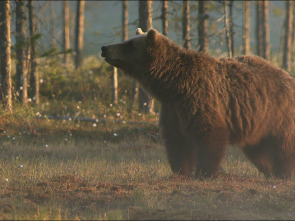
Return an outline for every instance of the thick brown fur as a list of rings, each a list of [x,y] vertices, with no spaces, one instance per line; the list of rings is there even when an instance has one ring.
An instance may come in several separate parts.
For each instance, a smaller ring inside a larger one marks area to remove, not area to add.
[[[165,143],[168,159],[173,172],[190,177],[194,171],[195,176],[210,177],[215,175],[225,154],[226,148],[229,144],[241,147],[244,152],[257,168],[267,176],[274,176],[280,178],[289,178],[295,170],[295,80],[287,73],[261,58],[254,56],[245,56],[232,59],[216,59],[206,54],[184,49],[178,46],[166,37],[152,29],[148,33],[122,43],[103,47],[102,56],[111,64],[120,68],[140,82],[143,87],[161,102],[161,112],[160,121],[161,133]]]

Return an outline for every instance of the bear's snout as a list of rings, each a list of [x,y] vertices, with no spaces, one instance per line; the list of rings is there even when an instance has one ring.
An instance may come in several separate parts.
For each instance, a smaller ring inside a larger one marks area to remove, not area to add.
[[[101,55],[102,57],[106,57],[107,46],[106,48],[106,46],[102,46],[101,49]]]

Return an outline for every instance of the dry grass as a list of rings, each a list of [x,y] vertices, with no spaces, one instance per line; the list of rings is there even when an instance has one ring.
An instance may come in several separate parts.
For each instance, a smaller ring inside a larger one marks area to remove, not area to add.
[[[148,125],[110,124],[98,124],[95,128],[93,125],[69,122],[36,121],[27,123],[21,123],[14,128],[4,124],[7,130],[2,129],[0,139],[0,219],[43,219],[47,220],[58,219],[98,219],[102,220],[127,219],[203,219],[295,219],[295,188],[294,181],[285,181],[272,179],[267,180],[235,149],[230,149],[223,165],[224,170],[217,179],[203,181],[173,176],[170,171],[162,144],[151,139],[148,133],[157,135],[157,127]],[[142,129],[138,130],[139,125]]]

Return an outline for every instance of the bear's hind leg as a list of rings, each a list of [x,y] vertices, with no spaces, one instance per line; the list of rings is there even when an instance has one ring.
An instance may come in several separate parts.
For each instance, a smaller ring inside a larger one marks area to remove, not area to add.
[[[225,155],[226,147],[226,145],[219,145],[218,147],[218,151],[213,149],[207,148],[199,149],[198,154],[196,175],[195,176],[199,178],[207,178],[214,177],[220,167],[221,162]]]
[[[272,174],[273,160],[269,148],[266,146],[262,145],[258,146],[256,145],[254,146],[249,146],[244,148],[243,151],[247,157],[257,168],[260,172],[262,172],[268,179]]]
[[[291,177],[294,173],[295,169],[295,152],[292,145],[283,145],[278,152],[279,152],[275,157],[275,161],[273,165],[273,173],[272,175],[278,178],[283,179],[287,179]]]
[[[214,177],[220,167],[221,162],[225,155],[227,146],[228,144],[228,134],[226,130],[221,128],[220,129],[220,130],[217,129],[213,132],[207,137],[203,137],[199,143],[198,141],[197,163],[197,168],[195,176],[199,178],[207,178]]]
[[[251,161],[267,178],[273,176],[277,178],[284,179],[289,178],[292,174],[294,170],[295,162],[294,164],[295,154],[293,150],[293,153],[282,151],[284,150],[288,150],[288,148],[276,139],[272,137],[272,138],[265,139],[257,145],[249,146],[244,148],[244,152]]]

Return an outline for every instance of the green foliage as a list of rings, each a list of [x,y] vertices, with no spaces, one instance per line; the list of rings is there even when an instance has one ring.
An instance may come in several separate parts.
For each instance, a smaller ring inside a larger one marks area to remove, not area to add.
[[[277,17],[280,16],[284,15],[284,10],[283,9],[279,7],[275,7],[272,12],[273,12],[273,15]]]
[[[139,114],[132,98],[133,84],[133,80],[127,77],[119,71],[118,80],[118,104],[113,104],[111,98],[112,89],[111,84],[112,67],[97,57],[91,56],[85,59],[81,68],[76,70],[73,64],[63,65],[61,57],[57,56],[49,57],[39,58],[38,70],[40,77],[40,105],[37,110],[42,114],[60,116],[69,116],[98,118],[101,119],[106,118],[120,120],[126,120],[130,119],[134,120],[147,119],[154,116]],[[159,110],[159,103],[155,102],[156,112]]]
[[[36,44],[38,40],[42,37],[42,33],[36,33],[36,34],[31,36],[30,39],[30,40],[32,44]]]

